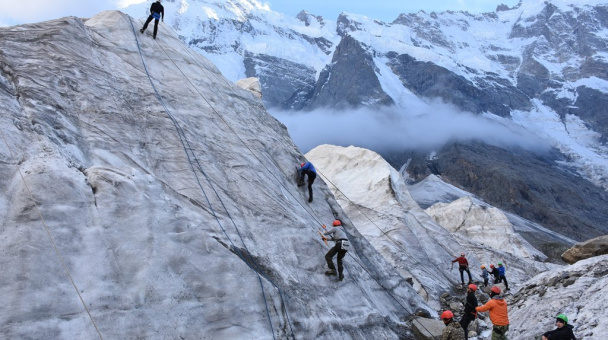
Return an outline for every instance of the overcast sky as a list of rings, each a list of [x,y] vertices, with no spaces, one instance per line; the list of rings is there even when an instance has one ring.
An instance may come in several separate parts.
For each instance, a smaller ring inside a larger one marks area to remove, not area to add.
[[[260,2],[269,4],[272,10],[294,16],[300,11],[304,9],[313,14],[320,15],[329,20],[335,20],[340,12],[346,12],[365,15],[372,18],[387,22],[391,22],[401,13],[417,12],[421,10],[427,11],[464,10],[474,13],[494,11],[497,5],[503,3],[510,6],[516,5],[520,0],[427,0],[423,1],[401,0],[274,0],[268,1],[260,0]],[[0,26],[5,26],[43,21],[67,16],[90,17],[103,10],[120,9],[130,4],[144,2],[151,3],[153,0],[0,0]],[[196,0],[182,0],[190,3]],[[181,0],[163,0],[167,1],[183,1]]]

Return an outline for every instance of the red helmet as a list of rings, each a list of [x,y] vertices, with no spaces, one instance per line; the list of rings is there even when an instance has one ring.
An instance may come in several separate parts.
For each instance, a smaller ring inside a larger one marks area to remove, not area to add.
[[[465,256],[465,253],[463,253],[459,254],[463,257]]]
[[[454,315],[451,310],[445,310],[441,315],[441,319],[445,320],[446,319],[451,319],[455,316]]]
[[[333,223],[333,226],[341,226],[341,221],[336,219]]]
[[[501,293],[501,289],[497,286],[493,286],[491,289],[491,292],[496,294],[500,294]]]
[[[468,287],[470,289],[473,291],[476,291],[478,287],[474,284],[469,284]]]
[[[306,163],[304,161],[302,164],[301,162],[301,167],[303,167]]]
[[[496,267],[492,264],[490,264],[490,267],[492,268]]]

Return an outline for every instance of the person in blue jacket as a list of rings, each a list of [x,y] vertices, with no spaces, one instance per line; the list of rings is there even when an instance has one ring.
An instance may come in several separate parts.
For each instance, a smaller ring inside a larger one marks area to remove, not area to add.
[[[303,162],[305,163],[301,163],[301,166],[299,170],[298,170],[300,174],[300,180],[297,186],[301,186],[305,185],[304,179],[305,175],[308,177],[308,185],[309,197],[308,202],[312,202],[313,198],[313,194],[312,185],[315,180],[317,176],[316,170],[313,165],[309,162]]]
[[[505,287],[505,291],[508,291],[509,289],[507,280],[505,275],[506,269],[503,265],[502,262],[498,262],[498,270],[500,282],[504,282]]]
[[[164,23],[164,7],[160,4],[161,0],[155,0],[157,1],[153,2],[150,8],[150,15],[146,21],[143,27],[140,31],[140,33],[144,33],[144,32],[147,28],[148,24],[150,23],[152,19],[155,19],[155,22],[153,34],[153,38],[156,39],[157,32],[159,20],[160,18]]]

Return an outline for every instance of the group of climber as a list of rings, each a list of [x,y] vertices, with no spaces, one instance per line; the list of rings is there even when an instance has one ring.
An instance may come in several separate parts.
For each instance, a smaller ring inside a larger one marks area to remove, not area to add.
[[[491,271],[487,270],[485,265],[481,266],[482,273],[481,276],[484,281],[484,286],[487,287],[489,282],[489,276],[490,274],[494,277],[493,284],[504,283],[505,287],[505,291],[509,291],[508,282],[506,276],[506,269],[502,262],[498,262],[498,267],[496,267],[492,264],[490,264]],[[457,258],[452,261],[452,264],[456,262],[459,264],[459,268],[461,283],[464,287],[464,272],[466,272],[468,276],[469,280],[468,282],[469,284],[473,282],[470,270],[469,269],[469,265],[464,253],[461,253],[460,257]]]
[[[154,19],[155,21],[154,25],[153,38],[156,39],[158,27],[159,20],[162,20],[164,23],[164,8],[161,4],[161,0],[157,0],[153,2],[150,8],[150,14],[145,23],[142,29],[140,29],[140,33],[144,33],[147,28],[149,23]]]
[[[441,318],[446,326],[442,334],[441,340],[468,340],[468,327],[471,322],[476,319],[478,312],[489,312],[489,316],[493,326],[491,340],[508,340],[506,333],[509,329],[508,308],[499,286],[492,286],[490,290],[490,301],[479,307],[476,292],[478,288],[473,282],[469,268],[469,264],[464,253],[460,253],[460,257],[453,260],[452,264],[456,262],[459,264],[459,269],[462,286],[464,284],[464,272],[468,274],[469,282],[463,315],[459,322],[455,321],[453,312],[449,310],[442,312]],[[329,270],[324,273],[327,275],[337,275],[341,282],[344,278],[342,261],[348,250],[349,244],[346,234],[342,229],[342,222],[339,218],[332,223],[333,228],[322,232],[322,238],[326,243],[329,235],[334,245],[327,253],[325,257]],[[559,314],[556,318],[557,329],[542,334],[542,340],[576,340],[572,330],[572,326],[568,324],[568,318],[563,314]],[[490,273],[494,278],[494,284],[505,283],[505,292],[509,290],[506,275],[506,269],[502,262],[498,262],[498,268],[491,263],[489,272],[483,264],[481,267],[484,287],[488,287]],[[298,186],[303,186],[306,175],[308,178],[309,203],[313,200],[312,185],[317,176],[314,166],[309,162],[302,162],[298,171]],[[332,259],[337,253],[337,272]]]
[[[482,306],[478,306],[478,302],[475,294],[478,288],[472,281],[467,259],[464,253],[460,254],[462,255],[451,262],[453,263],[458,261],[461,281],[464,286],[464,280],[463,273],[466,271],[469,277],[469,281],[462,319],[458,322],[454,321],[454,315],[452,311],[447,310],[442,313],[441,318],[446,326],[442,334],[441,340],[468,340],[468,326],[471,321],[475,320],[478,312],[484,312],[488,311],[493,326],[491,340],[508,340],[506,334],[509,328],[509,324],[507,302],[501,297],[502,292],[499,286],[492,286],[490,290],[490,300]],[[542,340],[576,340],[571,325],[568,325],[568,318],[563,314],[559,314],[556,318],[557,329],[542,334]],[[484,282],[484,286],[488,287],[490,273],[494,276],[494,284],[501,283],[505,284],[505,290],[509,290],[507,281],[505,275],[505,268],[502,262],[498,262],[498,269],[491,264],[491,270],[487,271],[485,264],[481,266]]]

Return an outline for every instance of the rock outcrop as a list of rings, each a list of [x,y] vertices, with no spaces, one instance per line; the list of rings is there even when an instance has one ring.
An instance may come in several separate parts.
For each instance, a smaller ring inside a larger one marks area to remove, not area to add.
[[[562,259],[566,262],[572,264],[582,260],[597,256],[608,254],[608,235],[598,237],[584,242],[578,243],[568,250],[562,254]]]

